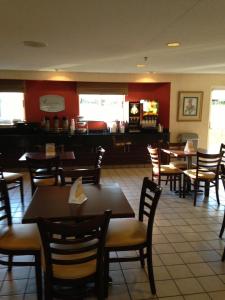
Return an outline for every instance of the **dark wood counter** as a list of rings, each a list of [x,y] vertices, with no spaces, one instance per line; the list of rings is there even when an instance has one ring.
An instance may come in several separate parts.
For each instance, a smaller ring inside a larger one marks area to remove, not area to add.
[[[3,159],[3,164],[8,167],[12,167],[19,166],[18,160],[24,152],[32,151],[36,151],[38,146],[53,142],[57,145],[63,145],[65,150],[74,151],[77,165],[88,165],[93,164],[94,160],[96,147],[100,145],[106,150],[104,158],[103,165],[132,164],[141,164],[149,162],[149,159],[146,148],[147,144],[152,144],[156,145],[165,143],[169,141],[169,133],[167,132],[160,133],[154,132],[126,133],[122,134],[119,133],[113,134],[107,132],[99,133],[77,134],[72,135],[68,133],[58,132],[44,132],[40,130],[35,130],[32,132],[16,132],[12,130],[9,132],[0,129],[0,136],[1,138],[0,149]]]

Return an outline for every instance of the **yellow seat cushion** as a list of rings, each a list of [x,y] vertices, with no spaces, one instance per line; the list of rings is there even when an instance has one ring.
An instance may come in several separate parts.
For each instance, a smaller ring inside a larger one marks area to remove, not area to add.
[[[0,231],[0,249],[9,250],[39,250],[40,248],[40,238],[38,228],[36,224],[14,224],[16,225],[2,227]]]
[[[186,161],[178,160],[176,161],[171,161],[169,165],[176,168],[183,169],[187,169],[187,162]]]
[[[125,246],[138,245],[144,243],[146,240],[147,228],[146,224],[135,219],[111,219],[110,222],[107,234],[106,241],[106,247],[120,247]]]
[[[163,174],[178,174],[180,173],[181,175],[182,171],[181,170],[173,166],[169,165],[161,165],[160,168],[160,173]],[[157,168],[153,168],[153,173],[155,174],[159,174],[159,169]]]
[[[34,182],[36,186],[43,186],[54,185],[55,183],[55,178],[48,178],[44,179],[34,179]]]
[[[13,181],[19,179],[21,177],[23,177],[23,175],[19,173],[5,172],[3,172],[3,176],[7,183],[7,181]]]
[[[92,275],[96,273],[96,260],[92,260],[90,261],[85,263],[73,265],[53,265],[53,275],[55,278],[64,279],[74,279],[83,278]]]
[[[198,174],[198,178],[203,180],[211,180],[215,179],[215,175],[216,176],[214,172],[209,172],[211,171],[206,172],[203,172],[199,171]],[[184,170],[184,174],[188,176],[192,179],[196,179],[196,169],[190,169],[185,171]]]

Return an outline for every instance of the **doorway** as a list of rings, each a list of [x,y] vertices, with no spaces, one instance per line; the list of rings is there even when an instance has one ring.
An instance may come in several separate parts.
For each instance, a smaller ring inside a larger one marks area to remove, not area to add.
[[[220,148],[221,143],[225,143],[225,124],[224,120],[225,116],[225,86],[224,89],[216,89],[211,92],[210,116],[208,142],[208,148],[213,151],[218,151]]]

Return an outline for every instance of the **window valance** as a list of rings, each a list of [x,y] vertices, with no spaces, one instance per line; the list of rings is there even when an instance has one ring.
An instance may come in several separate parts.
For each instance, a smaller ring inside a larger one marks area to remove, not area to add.
[[[109,95],[127,95],[128,93],[128,84],[124,83],[105,83],[95,82],[78,82],[77,85],[77,93],[80,94],[97,94],[102,95],[100,94]]]

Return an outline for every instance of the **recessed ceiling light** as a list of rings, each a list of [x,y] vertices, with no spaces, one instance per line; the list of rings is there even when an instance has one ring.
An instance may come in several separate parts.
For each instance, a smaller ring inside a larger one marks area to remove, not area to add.
[[[145,67],[145,64],[137,64],[136,66],[137,68],[141,68]]]
[[[24,46],[38,48],[46,47],[48,46],[47,43],[43,42],[33,41],[23,41]]]
[[[171,47],[179,47],[180,45],[180,43],[178,42],[171,42],[166,44],[168,45],[166,46]]]

